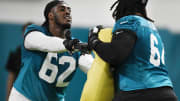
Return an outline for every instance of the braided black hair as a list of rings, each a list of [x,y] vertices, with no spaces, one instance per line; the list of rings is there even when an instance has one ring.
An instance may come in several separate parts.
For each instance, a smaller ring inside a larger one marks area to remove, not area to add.
[[[148,20],[154,22],[154,21],[147,17],[146,9],[146,5],[148,1],[149,0],[118,0],[111,6],[110,10],[111,10],[115,7],[113,6],[116,6],[115,10],[114,10],[112,15],[113,17],[116,21],[122,17],[130,15],[135,15],[137,12],[142,14],[143,17]]]

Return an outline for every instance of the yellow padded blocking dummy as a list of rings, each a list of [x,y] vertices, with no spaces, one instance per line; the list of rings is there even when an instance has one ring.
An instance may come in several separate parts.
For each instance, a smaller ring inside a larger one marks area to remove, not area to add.
[[[114,94],[114,81],[111,73],[109,69],[109,64],[107,63],[103,60],[94,52],[95,54],[95,58],[92,65],[90,70],[88,71],[87,75],[87,79],[84,86],[81,97],[81,100],[79,101],[112,101]],[[99,35],[99,39],[104,42],[111,42],[112,38],[112,28],[107,28],[100,30]]]

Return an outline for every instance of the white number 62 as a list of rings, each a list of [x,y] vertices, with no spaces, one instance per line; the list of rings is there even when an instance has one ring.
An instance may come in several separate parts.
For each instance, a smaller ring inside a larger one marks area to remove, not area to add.
[[[56,77],[58,73],[58,66],[54,64],[51,63],[51,59],[54,58],[57,60],[58,59],[57,54],[58,53],[48,53],[43,63],[39,73],[39,77],[49,83],[51,83],[55,82]],[[76,66],[76,62],[74,58],[69,56],[63,56],[59,58],[58,63],[63,65],[63,64],[67,63],[66,62],[70,64],[68,68],[62,73],[58,76],[56,86],[59,87],[64,87],[68,85],[70,83],[68,82],[64,82],[65,79],[76,69],[75,64]],[[45,73],[49,70],[52,72],[48,75]]]

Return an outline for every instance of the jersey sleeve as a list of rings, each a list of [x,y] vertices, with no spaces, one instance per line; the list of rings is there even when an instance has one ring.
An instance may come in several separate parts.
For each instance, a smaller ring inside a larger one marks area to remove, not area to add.
[[[113,26],[113,31],[111,32],[114,32],[121,29],[126,29],[131,30],[135,32],[136,32],[138,24],[139,24],[138,20],[129,18],[123,18],[125,19],[120,19],[116,22],[114,28]]]
[[[24,37],[28,35],[26,34],[28,34],[33,31],[39,31],[44,33],[43,29],[41,27],[34,24],[27,26],[27,28],[26,28],[24,33]]]

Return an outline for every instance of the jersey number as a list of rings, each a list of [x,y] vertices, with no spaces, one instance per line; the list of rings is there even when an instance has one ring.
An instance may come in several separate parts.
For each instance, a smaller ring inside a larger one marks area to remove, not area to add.
[[[150,61],[153,65],[158,66],[160,65],[160,59],[162,62],[162,64],[165,64],[164,57],[164,47],[162,50],[162,54],[160,58],[160,53],[157,47],[155,46],[158,45],[158,41],[156,37],[155,37],[152,33],[150,37],[151,45],[151,50]]]
[[[44,63],[43,63],[39,73],[39,77],[44,80],[48,82],[49,83],[54,83],[57,75],[58,73],[58,66],[54,64],[51,63],[52,58],[56,58],[57,61],[58,58],[56,53],[48,53],[48,56],[47,54],[45,61],[44,59]],[[59,87],[64,87],[68,85],[70,83],[68,82],[64,82],[64,81],[75,69],[76,62],[74,58],[69,56],[63,56],[59,58],[58,63],[62,65],[66,64],[64,63],[66,62],[70,64],[68,68],[62,73],[58,76],[56,86]],[[47,75],[47,72],[48,70],[51,71],[49,75]]]

